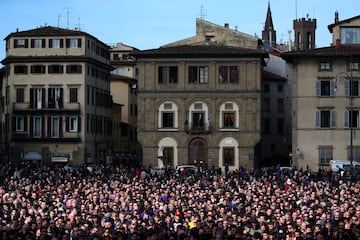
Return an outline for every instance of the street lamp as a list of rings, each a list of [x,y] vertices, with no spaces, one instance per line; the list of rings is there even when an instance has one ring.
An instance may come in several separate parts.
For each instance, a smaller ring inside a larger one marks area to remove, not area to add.
[[[350,139],[350,153],[349,158],[351,165],[352,165],[354,157],[353,154],[353,133],[354,129],[353,122],[353,108],[354,102],[353,104],[354,96],[359,96],[358,86],[356,89],[355,87],[355,83],[353,73],[351,68],[350,73],[350,74],[349,74],[345,72],[341,72],[336,75],[336,81],[335,90],[337,90],[337,85],[345,85],[345,94],[349,96],[349,119]]]

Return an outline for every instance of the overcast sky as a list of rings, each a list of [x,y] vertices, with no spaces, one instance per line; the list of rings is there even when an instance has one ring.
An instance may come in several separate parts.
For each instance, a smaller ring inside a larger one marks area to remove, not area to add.
[[[62,0],[58,1],[48,0],[0,0],[1,17],[0,36],[3,40],[11,32],[27,30],[47,25],[71,29],[78,28],[96,37],[105,43],[112,44],[119,42],[135,47],[142,50],[153,48],[157,48],[162,45],[182,39],[194,36],[196,27],[195,23],[196,19],[201,17],[206,20],[215,24],[222,25],[229,23],[230,28],[252,35],[261,37],[269,0],[254,0],[250,1],[240,0],[139,0]],[[360,0],[272,0],[270,3],[274,27],[277,33],[277,43],[289,41],[288,31],[293,30],[292,26],[294,19],[305,17],[317,18],[316,41],[317,47],[329,46],[331,42],[331,35],[326,27],[333,23],[335,11],[338,11],[340,20],[350,18],[360,14]],[[0,52],[0,60],[5,58],[5,41],[2,41],[2,46]],[[290,37],[293,41],[293,31]]]

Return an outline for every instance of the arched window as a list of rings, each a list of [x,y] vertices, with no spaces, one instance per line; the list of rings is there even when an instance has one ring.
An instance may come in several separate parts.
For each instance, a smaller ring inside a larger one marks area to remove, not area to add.
[[[167,129],[165,130],[173,129],[177,129],[178,127],[178,108],[176,104],[170,101],[166,101],[161,104],[159,108],[158,121],[158,128],[161,129]]]
[[[225,102],[220,106],[219,124],[220,129],[227,130],[239,129],[239,108],[237,104],[233,102],[229,101]]]

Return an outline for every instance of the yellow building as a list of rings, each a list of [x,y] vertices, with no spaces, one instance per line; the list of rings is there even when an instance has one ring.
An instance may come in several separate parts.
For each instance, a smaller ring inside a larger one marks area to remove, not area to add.
[[[174,167],[183,164],[194,164],[202,168],[213,167],[223,167],[227,164],[231,170],[242,166],[248,168],[254,167],[260,138],[261,84],[261,74],[264,60],[269,54],[259,50],[227,46],[209,41],[199,43],[139,51],[132,54],[136,57],[138,74],[138,139],[143,149],[143,166],[157,166],[161,165]]]
[[[139,158],[141,153],[141,149],[137,141],[137,81],[135,77],[135,67],[136,61],[130,54],[137,49],[122,43],[118,43],[110,48],[110,63],[114,69],[111,73],[111,92],[114,104],[121,105],[121,119],[118,118],[119,114],[113,115],[113,142],[112,146],[113,152],[113,162],[116,166],[118,164],[135,165],[139,163]]]
[[[89,162],[105,162],[110,151],[111,121],[110,73],[111,67],[109,63],[109,47],[93,36],[81,31],[47,26],[25,31],[17,31],[9,34],[6,38],[6,56],[2,63],[5,69],[3,80],[4,111],[5,117],[3,135],[7,161],[31,160],[31,158],[38,158],[42,164],[47,164],[53,161],[62,161],[77,164]]]
[[[359,72],[360,56],[360,16],[339,21],[338,13],[335,13],[335,23],[327,26],[333,35],[333,42],[331,46],[322,48],[308,49],[284,53],[282,57],[292,66],[292,115],[293,119],[292,123],[293,165],[304,169],[308,168],[315,171],[321,168],[328,168],[330,160],[335,159],[360,161],[360,141],[358,137],[360,125],[360,114],[359,84],[360,76]]]

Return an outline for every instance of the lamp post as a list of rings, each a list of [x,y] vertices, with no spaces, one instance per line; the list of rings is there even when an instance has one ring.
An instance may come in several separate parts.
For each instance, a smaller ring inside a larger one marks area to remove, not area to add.
[[[350,139],[350,150],[349,159],[352,166],[354,156],[353,155],[353,133],[354,129],[353,122],[353,107],[354,103],[353,102],[355,94],[357,97],[359,94],[359,90],[355,91],[354,84],[354,78],[352,70],[351,69],[350,74],[349,74],[345,72],[339,72],[336,76],[336,80],[335,91],[337,88],[337,84],[344,85],[345,85],[345,90],[345,94],[349,96],[349,119]],[[348,82],[347,86],[346,87],[347,80]]]

